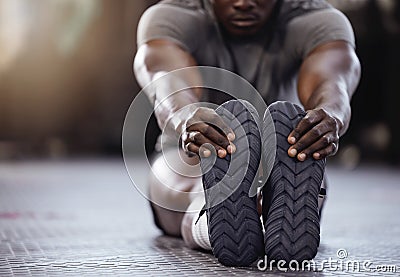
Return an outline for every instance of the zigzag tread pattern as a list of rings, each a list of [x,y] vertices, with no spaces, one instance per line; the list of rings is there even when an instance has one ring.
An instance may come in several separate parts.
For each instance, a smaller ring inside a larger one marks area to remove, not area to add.
[[[208,209],[207,213],[210,239],[213,253],[221,263],[227,266],[248,266],[264,254],[263,232],[260,219],[257,210],[257,206],[255,197],[250,198],[248,194],[259,165],[261,154],[261,136],[256,123],[248,107],[244,105],[241,101],[234,100],[225,103],[215,111],[222,116],[230,126],[237,124],[233,121],[238,120],[240,128],[236,126],[235,133],[239,132],[242,128],[242,135],[237,137],[235,141],[237,145],[237,151],[232,157],[229,155],[224,159],[218,159],[211,169],[203,175],[203,184],[205,189],[215,186],[218,183],[218,195],[210,195],[206,189],[206,202],[209,203],[218,199],[224,199],[221,203]],[[229,169],[230,163],[236,159],[236,168]],[[238,147],[243,144],[249,147]],[[217,182],[224,178],[223,182]],[[227,173],[229,170],[232,174]],[[250,154],[249,158],[246,157]]]
[[[265,221],[265,252],[269,259],[282,260],[289,262],[293,260],[301,261],[313,259],[317,253],[320,240],[320,231],[318,205],[318,195],[324,174],[325,160],[319,161],[308,159],[304,162],[300,162],[295,159],[288,156],[287,151],[290,146],[287,141],[287,137],[291,131],[305,114],[301,108],[293,104],[286,102],[276,102],[269,107],[274,122],[277,134],[277,150],[275,163],[267,184],[264,188],[263,195],[269,194],[266,201],[263,202],[263,217]]]

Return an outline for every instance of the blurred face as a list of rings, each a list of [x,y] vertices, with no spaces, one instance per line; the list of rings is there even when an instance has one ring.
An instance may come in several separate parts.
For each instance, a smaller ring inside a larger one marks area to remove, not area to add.
[[[227,32],[233,36],[250,36],[256,34],[262,28],[269,18],[276,2],[276,0],[212,0],[215,14],[220,24],[224,27]]]

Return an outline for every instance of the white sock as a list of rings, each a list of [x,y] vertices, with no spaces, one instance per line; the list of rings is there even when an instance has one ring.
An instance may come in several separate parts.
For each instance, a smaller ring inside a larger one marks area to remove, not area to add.
[[[211,250],[211,244],[209,238],[208,228],[207,217],[205,213],[203,213],[200,218],[195,218],[192,223],[191,229],[193,238],[195,243],[200,247],[206,250]],[[204,197],[199,197],[195,199],[194,199],[190,205],[188,209],[188,211],[192,211],[196,210],[199,214],[205,203]]]

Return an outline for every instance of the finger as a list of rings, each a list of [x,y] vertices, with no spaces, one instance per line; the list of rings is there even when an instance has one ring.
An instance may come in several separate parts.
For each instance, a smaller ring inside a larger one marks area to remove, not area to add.
[[[206,137],[200,132],[196,131],[194,132],[190,132],[188,138],[188,142],[194,143],[195,144],[199,147],[202,145],[207,144],[211,144],[215,149],[217,153],[218,157],[223,158],[227,155],[227,150],[226,150]]]
[[[327,124],[321,123],[320,123],[309,130],[308,132],[301,136],[301,137],[294,145],[289,148],[288,152],[289,156],[294,157],[305,149],[309,147],[313,144],[317,142],[320,138],[330,131],[331,131]],[[331,140],[327,145],[332,142]]]
[[[321,122],[323,118],[321,114],[317,111],[312,110],[307,113],[305,117],[301,120],[299,122],[292,132],[291,132],[288,137],[288,141],[291,145],[292,144],[296,143],[300,138],[303,135],[308,131],[314,126],[320,122]]]
[[[206,147],[208,146],[203,146],[199,147],[199,146],[191,142],[186,145],[185,150],[186,154],[190,157],[193,157],[194,155],[198,155],[198,156],[207,158],[211,156],[212,152],[211,150]]]
[[[313,156],[316,152],[324,149],[329,146],[332,142],[336,141],[336,140],[335,136],[331,133],[326,133],[328,134],[323,135],[319,140],[299,153],[297,156],[298,160],[303,161],[309,157]]]
[[[212,124],[214,125],[221,130],[228,139],[229,141],[233,141],[235,139],[235,135],[233,131],[224,121],[219,115],[214,112],[212,113],[205,113],[201,115],[201,118],[207,122]]]
[[[199,147],[193,143],[190,142],[186,144],[185,145],[184,149],[186,154],[190,157],[193,157],[194,153],[195,155],[199,155]]]
[[[228,150],[229,154],[233,152],[229,152],[228,147],[230,144],[230,142],[227,137],[222,134],[219,132],[212,126],[206,123],[198,123],[188,127],[188,131],[193,132],[191,131],[199,132],[205,137],[208,139],[207,142],[212,141],[214,145],[218,145],[220,149],[221,148]],[[198,143],[196,142],[199,146],[200,145],[204,142],[202,141]]]
[[[232,142],[227,148],[228,153],[232,154],[236,152],[236,147]]]
[[[319,150],[313,154],[314,159],[318,160],[323,159],[329,156],[332,156],[336,154],[339,148],[338,145],[338,143],[333,142],[325,148],[321,150]]]

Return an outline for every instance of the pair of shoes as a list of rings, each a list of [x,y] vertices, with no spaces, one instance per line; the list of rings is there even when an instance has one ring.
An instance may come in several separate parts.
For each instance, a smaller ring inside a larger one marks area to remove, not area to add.
[[[320,187],[324,174],[325,160],[308,159],[302,162],[288,156],[287,151],[290,146],[287,140],[289,134],[305,114],[301,108],[288,102],[277,102],[269,106],[267,114],[262,123],[258,118],[257,112],[251,104],[242,100],[232,100],[221,105],[216,111],[229,125],[236,134],[235,143],[237,150],[233,155],[227,155],[224,159],[213,157],[201,159],[202,178],[206,202],[205,208],[207,215],[210,241],[213,253],[220,262],[227,266],[250,266],[259,258],[265,255],[271,260],[298,261],[311,260],[317,254],[320,238],[318,199]],[[260,217],[257,211],[257,196],[248,196],[256,177],[262,157],[268,156],[265,160],[271,162],[271,153],[263,152],[271,149],[271,142],[276,143],[272,149],[276,151],[270,176],[262,189],[263,201],[262,217],[265,231],[264,235]],[[276,131],[271,135],[271,129]]]

